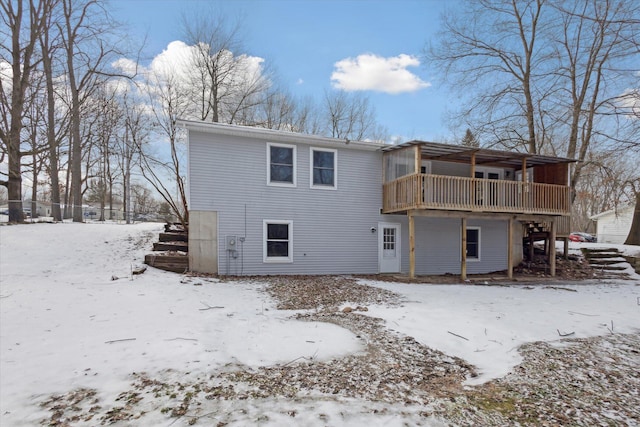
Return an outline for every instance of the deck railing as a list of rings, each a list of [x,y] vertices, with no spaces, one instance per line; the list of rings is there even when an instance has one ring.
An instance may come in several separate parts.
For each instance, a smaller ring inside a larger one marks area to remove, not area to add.
[[[560,185],[514,181],[496,180],[425,174],[410,174],[383,185],[383,212],[388,213],[398,212],[414,209],[458,210],[480,212],[514,213],[570,216],[570,196],[569,187]]]

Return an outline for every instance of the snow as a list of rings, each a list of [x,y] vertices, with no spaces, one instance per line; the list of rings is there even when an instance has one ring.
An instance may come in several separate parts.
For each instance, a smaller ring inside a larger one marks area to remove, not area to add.
[[[328,360],[366,350],[361,340],[349,331],[329,323],[292,321],[292,311],[276,310],[274,301],[263,291],[265,284],[257,280],[226,282],[210,278],[190,277],[149,268],[142,276],[130,273],[142,260],[161,229],[160,224],[60,223],[0,226],[0,425],[35,425],[48,415],[37,406],[52,393],[64,393],[79,387],[96,388],[103,399],[113,399],[129,385],[132,372],[199,378],[214,370],[231,369],[236,365],[261,366],[292,363],[299,359]],[[502,286],[462,285],[424,285],[367,281],[361,282],[398,293],[407,301],[400,306],[369,306],[368,315],[385,319],[389,328],[411,336],[423,344],[461,358],[476,366],[480,375],[467,381],[472,385],[505,375],[522,360],[517,350],[521,344],[538,340],[558,342],[561,333],[583,338],[615,332],[638,332],[640,325],[640,277],[633,276],[638,280]],[[257,419],[260,411],[269,412],[271,425],[319,425],[317,411],[352,425],[402,425],[396,415],[422,410],[398,405],[394,411],[377,403],[358,400],[322,398],[312,402],[302,399],[295,402],[276,399],[257,402],[235,402],[239,426]],[[148,415],[148,425],[168,422],[157,413]],[[300,416],[291,420],[282,415],[294,407]],[[387,415],[371,415],[378,408]],[[625,253],[640,252],[627,246]],[[428,425],[442,425],[436,419]],[[315,419],[307,412],[316,410]]]
[[[370,307],[367,314],[385,319],[390,328],[413,337],[421,343],[450,355],[459,357],[476,366],[479,372],[478,377],[468,379],[467,384],[479,384],[505,375],[523,360],[517,350],[524,343],[538,341],[553,341],[561,338],[559,334],[573,333],[571,337],[579,338],[607,334],[613,323],[614,332],[627,333],[640,330],[640,288],[629,282],[606,285],[593,284],[589,286],[583,284],[541,285],[488,286],[478,285],[439,285],[417,286],[410,284],[374,282],[368,284],[399,292],[410,301],[399,308]]]

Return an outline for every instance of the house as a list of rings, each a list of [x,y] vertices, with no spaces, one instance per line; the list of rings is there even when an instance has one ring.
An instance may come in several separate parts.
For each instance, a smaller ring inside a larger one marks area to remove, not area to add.
[[[34,203],[29,199],[22,201],[23,210],[24,214],[30,217],[47,217],[51,216],[51,203],[48,202],[38,201],[35,202],[35,213],[32,212]],[[3,204],[5,205],[0,205],[0,212],[5,212],[8,216],[8,204]]]
[[[251,275],[280,274],[371,274],[375,273],[434,274],[476,274],[512,270],[523,258],[523,242],[545,238],[549,241],[568,237],[570,220],[569,159],[416,141],[395,145],[337,139],[257,128],[182,120],[179,124],[188,130],[188,184],[190,269],[197,272]],[[555,275],[555,245],[549,245],[550,272]]]
[[[632,203],[618,208],[606,211],[590,217],[591,220],[597,221],[597,242],[602,243],[623,244],[625,241],[630,231],[635,207]]]

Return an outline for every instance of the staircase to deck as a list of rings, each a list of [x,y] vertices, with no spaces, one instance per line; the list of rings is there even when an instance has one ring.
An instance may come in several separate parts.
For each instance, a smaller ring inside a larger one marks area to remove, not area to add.
[[[544,240],[544,254],[549,254],[549,248],[551,233],[545,224],[533,221],[530,221],[522,225],[524,226],[523,249],[524,253],[530,261],[534,259],[534,243],[537,241]]]

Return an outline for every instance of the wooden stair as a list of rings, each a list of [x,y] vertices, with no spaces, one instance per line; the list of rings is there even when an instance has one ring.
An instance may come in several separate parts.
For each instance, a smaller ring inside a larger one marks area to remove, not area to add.
[[[145,264],[162,270],[179,273],[186,273],[189,269],[188,244],[188,231],[178,224],[165,224],[165,231],[159,234],[159,242],[153,243],[153,251],[158,253],[149,254],[145,256]]]
[[[533,221],[531,221],[524,224],[523,250],[530,261],[534,259],[534,243],[540,240],[544,240],[544,253],[549,254],[550,237],[551,233],[543,224]]]

